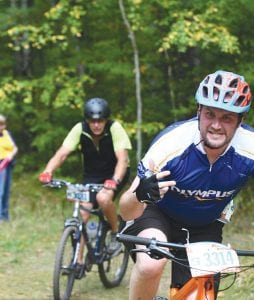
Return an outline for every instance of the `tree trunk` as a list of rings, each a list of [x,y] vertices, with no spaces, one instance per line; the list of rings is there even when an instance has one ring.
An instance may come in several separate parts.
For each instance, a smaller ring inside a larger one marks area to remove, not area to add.
[[[121,13],[123,20],[128,32],[128,37],[130,38],[132,47],[133,49],[134,60],[135,82],[136,90],[137,112],[137,132],[136,130],[137,147],[136,156],[137,162],[139,162],[141,158],[142,150],[142,107],[141,86],[141,77],[139,63],[139,55],[138,48],[136,42],[135,35],[131,27],[125,12],[125,8],[122,0],[119,0],[119,5]]]

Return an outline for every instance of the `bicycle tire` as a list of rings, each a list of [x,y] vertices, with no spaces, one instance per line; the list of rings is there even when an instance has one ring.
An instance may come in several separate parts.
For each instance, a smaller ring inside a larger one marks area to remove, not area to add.
[[[112,288],[118,286],[121,282],[126,272],[128,266],[129,254],[127,248],[122,243],[121,248],[116,254],[110,255],[107,252],[107,246],[109,243],[111,236],[111,230],[107,228],[102,235],[101,241],[101,245],[100,249],[103,249],[104,254],[104,258],[102,262],[98,266],[98,270],[100,279],[103,284],[105,288]]]
[[[75,270],[72,266],[72,263],[75,252],[76,245],[75,236],[76,231],[77,233],[78,228],[74,226],[70,226],[65,228],[60,240],[57,250],[55,260],[54,272],[53,277],[53,292],[54,300],[68,300],[70,297],[73,289],[75,278]]]

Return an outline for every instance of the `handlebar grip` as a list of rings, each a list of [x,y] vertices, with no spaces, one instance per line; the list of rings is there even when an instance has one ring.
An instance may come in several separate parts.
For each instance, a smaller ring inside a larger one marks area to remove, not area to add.
[[[234,250],[236,251],[238,256],[250,256],[251,257],[252,256],[253,258],[254,254],[254,251],[250,250]]]
[[[118,241],[123,242],[136,244],[141,245],[150,246],[153,240],[157,247],[164,247],[168,248],[172,250],[178,250],[182,251],[186,249],[186,245],[182,244],[159,241],[154,238],[147,238],[130,235],[118,233],[116,237]],[[238,256],[244,256],[253,257],[254,255],[254,251],[252,250],[235,250]]]
[[[143,245],[148,246],[152,244],[150,243],[154,242],[155,245],[161,247],[165,247],[169,249],[173,249],[182,250],[186,249],[186,246],[182,244],[173,243],[169,242],[156,240],[156,238],[147,238],[130,235],[129,235],[118,233],[116,237],[118,241],[122,242],[138,244],[139,245]]]
[[[151,240],[150,238],[146,238],[135,236],[122,234],[118,233],[116,237],[118,241],[122,242],[131,243],[142,245],[148,246],[147,245],[151,244]]]
[[[49,182],[44,184],[45,187],[57,188],[61,188],[68,185],[69,183],[67,181],[59,179],[53,179]]]

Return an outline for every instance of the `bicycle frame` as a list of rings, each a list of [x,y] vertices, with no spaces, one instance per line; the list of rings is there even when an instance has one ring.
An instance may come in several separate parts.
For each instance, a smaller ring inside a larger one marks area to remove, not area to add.
[[[83,235],[88,252],[89,259],[92,264],[98,264],[102,262],[104,258],[101,251],[100,246],[100,239],[102,235],[104,228],[108,228],[109,226],[108,222],[106,221],[102,212],[100,208],[95,209],[82,207],[80,205],[80,201],[75,201],[73,210],[72,217],[71,219],[67,219],[64,224],[64,227],[73,226],[77,226],[75,227],[79,228],[78,233],[79,235]],[[85,224],[79,219],[79,211],[80,209],[84,210],[90,214],[97,216],[98,220],[98,227],[95,246],[94,248],[88,237]],[[79,241],[74,256],[73,264],[74,263],[75,264],[77,260],[77,258],[79,251]],[[80,236],[78,236],[76,240],[80,241]]]
[[[90,240],[89,240],[85,225],[83,223],[82,229],[82,233],[84,237],[85,243],[88,250],[89,259],[90,259],[92,264],[99,264],[104,260],[105,256],[102,252],[102,249],[100,249],[100,241],[103,234],[103,231],[107,231],[110,226],[108,222],[106,221],[102,212],[101,209],[90,209],[82,207],[82,209],[93,215],[97,216],[99,221],[98,226],[96,240],[94,248]]]
[[[80,195],[74,193],[74,199],[69,198],[67,197],[70,201],[74,203],[73,208],[72,217],[65,220],[64,224],[64,228],[72,226],[78,228],[77,234],[79,235],[74,240],[78,241],[72,264],[74,269],[77,262],[78,255],[80,247],[80,240],[82,234],[88,251],[88,256],[91,264],[100,264],[105,257],[102,252],[100,248],[100,239],[102,235],[104,229],[110,227],[104,216],[100,208],[87,208],[79,204],[84,201],[82,201]],[[98,219],[98,227],[95,248],[91,243],[88,236],[86,229],[86,225],[81,221],[80,216],[80,209],[84,210],[90,214],[95,215]],[[47,186],[56,188],[67,187],[73,187],[77,186],[79,190],[80,184],[74,185],[64,180],[58,179],[54,179],[49,183],[44,186]],[[86,184],[88,190],[85,191],[85,203],[90,202],[90,197],[91,187],[97,192],[104,186],[101,184]]]
[[[174,300],[184,300],[182,299],[191,300],[213,300],[215,299],[214,286],[214,277],[212,276],[208,276],[206,277],[192,277],[183,287],[179,289],[175,288],[170,288],[169,297],[169,299]]]

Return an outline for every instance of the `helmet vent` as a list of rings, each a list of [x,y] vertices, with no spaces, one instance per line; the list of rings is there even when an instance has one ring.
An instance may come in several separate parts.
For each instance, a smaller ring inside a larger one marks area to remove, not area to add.
[[[236,88],[237,88],[238,84],[238,78],[237,78],[233,80],[232,80],[229,85],[229,87]]]
[[[210,78],[211,77],[207,76],[204,81],[204,84],[208,84]]]
[[[226,93],[224,99],[224,101],[222,102],[226,103],[230,102],[234,94],[234,92],[232,91],[230,91]]]
[[[245,99],[245,96],[239,96],[234,105],[237,106],[241,106]]]
[[[223,76],[219,75],[215,78],[215,83],[220,84],[221,86],[222,82],[222,77]]]
[[[213,99],[216,101],[218,101],[220,93],[219,89],[216,87],[214,87],[213,90]]]
[[[246,94],[249,92],[249,87],[247,86],[245,86],[243,90],[243,93]]]
[[[208,98],[208,89],[205,85],[203,88],[203,96],[204,98]]]

